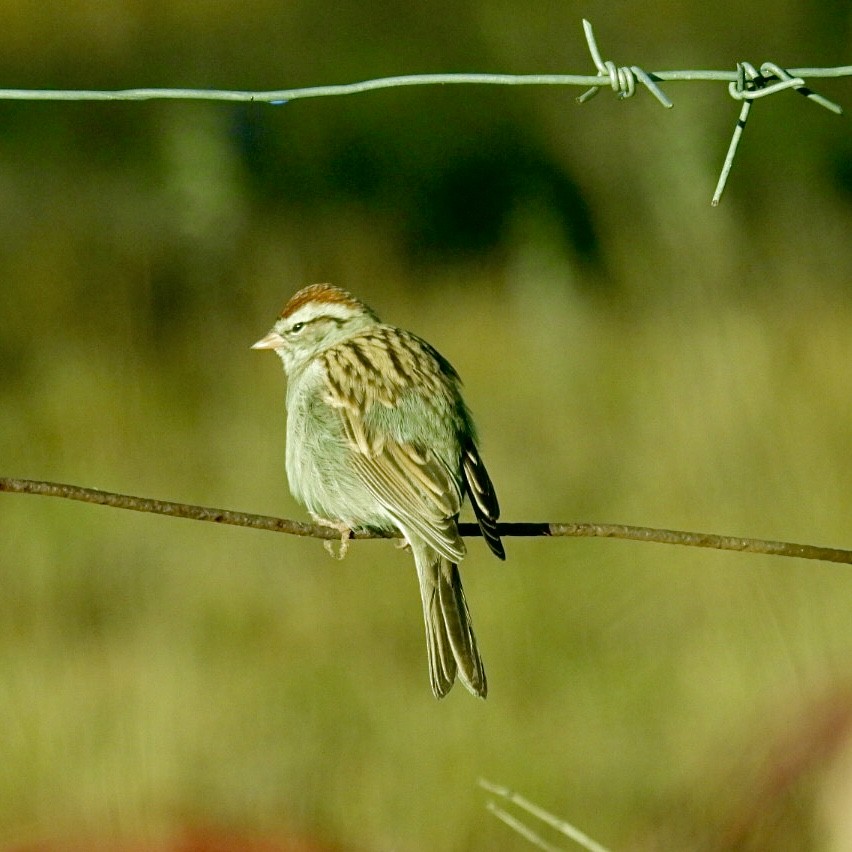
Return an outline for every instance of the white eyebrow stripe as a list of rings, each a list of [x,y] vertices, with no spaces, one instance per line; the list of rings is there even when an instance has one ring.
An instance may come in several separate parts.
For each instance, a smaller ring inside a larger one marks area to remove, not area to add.
[[[302,307],[289,316],[283,319],[287,327],[291,327],[300,322],[307,323],[325,317],[345,321],[353,316],[353,312],[351,308],[345,305],[330,302],[319,305],[315,304],[309,304]]]

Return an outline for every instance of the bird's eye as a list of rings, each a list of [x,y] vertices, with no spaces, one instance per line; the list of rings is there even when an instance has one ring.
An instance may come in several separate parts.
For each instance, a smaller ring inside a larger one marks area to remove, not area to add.
[[[304,322],[297,322],[291,327],[290,332],[296,334],[301,331],[305,324]]]

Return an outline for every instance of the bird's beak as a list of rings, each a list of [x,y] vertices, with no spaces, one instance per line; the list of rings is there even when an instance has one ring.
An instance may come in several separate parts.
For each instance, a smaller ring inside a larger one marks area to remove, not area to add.
[[[285,341],[283,337],[275,331],[272,331],[252,345],[251,349],[277,349],[282,347],[285,345]]]

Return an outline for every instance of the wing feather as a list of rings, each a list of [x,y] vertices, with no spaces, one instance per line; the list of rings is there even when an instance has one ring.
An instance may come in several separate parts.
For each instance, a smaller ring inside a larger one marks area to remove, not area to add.
[[[414,487],[410,475],[405,474],[411,467],[401,468],[396,458],[402,450],[398,444],[386,443],[382,453],[376,456],[370,456],[357,452],[353,453],[353,463],[367,488],[403,531],[411,530],[447,559],[457,561],[463,558],[467,548],[458,533],[456,522],[457,509],[451,509],[461,501],[456,487],[447,475],[448,491],[437,500],[434,491],[437,479],[429,489]],[[420,468],[420,475],[426,475],[426,468]],[[432,472],[438,469],[438,464],[430,467]]]
[[[489,547],[498,558],[505,559],[505,552],[497,530],[497,523],[500,512],[497,496],[484,464],[474,444],[471,442],[463,449],[462,466],[466,490],[470,498],[476,517],[484,538]]]
[[[366,487],[400,528],[418,534],[445,558],[456,562],[465,554],[465,545],[458,533],[457,520],[465,490],[469,495],[485,540],[496,555],[505,558],[496,527],[499,508],[493,486],[471,438],[463,445],[460,459],[444,459],[433,450],[424,422],[452,423],[457,435],[468,434],[472,428],[458,390],[459,379],[452,367],[428,344],[408,332],[381,325],[328,349],[323,356],[328,392],[326,402],[340,413],[344,436],[352,453],[353,463]]]

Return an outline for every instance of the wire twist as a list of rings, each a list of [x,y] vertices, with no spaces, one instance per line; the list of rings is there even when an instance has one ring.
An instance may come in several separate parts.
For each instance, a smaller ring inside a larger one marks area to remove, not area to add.
[[[842,114],[842,108],[837,104],[809,89],[802,76],[794,76],[775,63],[767,62],[762,64],[759,71],[749,62],[740,62],[737,66],[737,78],[728,85],[729,95],[736,100],[741,101],[742,105],[712,201],[712,206],[717,206],[725,187],[742,134],[749,116],[753,101],[780,91],[792,88],[813,102],[837,114]]]
[[[616,92],[619,99],[624,99],[632,97],[636,90],[637,78],[665,108],[672,108],[673,104],[648,73],[638,66],[617,66],[613,61],[603,61],[595,40],[591,23],[584,18],[582,23],[590,52],[594,63],[598,70],[598,76],[608,77],[612,89]],[[584,103],[596,95],[599,90],[600,86],[593,86],[576,99],[578,103]]]

